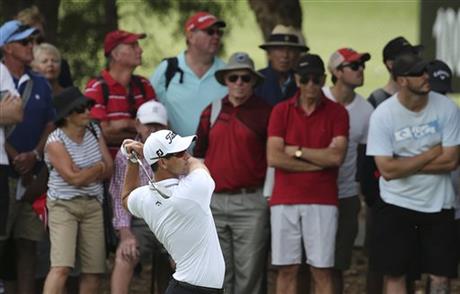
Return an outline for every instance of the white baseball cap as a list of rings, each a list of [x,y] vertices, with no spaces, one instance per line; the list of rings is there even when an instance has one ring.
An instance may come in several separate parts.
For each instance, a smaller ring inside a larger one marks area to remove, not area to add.
[[[160,158],[164,157],[169,154],[180,152],[188,149],[191,144],[196,138],[196,135],[192,136],[182,137],[176,134],[170,130],[160,130],[151,134],[150,134],[144,144],[143,151],[145,160],[151,165],[157,162]]]
[[[137,114],[137,118],[142,124],[157,123],[167,126],[167,122],[168,120],[166,108],[160,103],[156,101],[148,101],[141,105],[138,109]]]

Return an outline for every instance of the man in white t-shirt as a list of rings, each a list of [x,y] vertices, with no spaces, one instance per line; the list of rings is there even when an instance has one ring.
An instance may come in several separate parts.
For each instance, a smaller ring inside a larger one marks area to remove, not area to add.
[[[137,188],[139,173],[137,160],[128,164],[123,191],[121,195],[123,204],[134,216],[143,218],[156,237],[164,246],[176,264],[176,270],[166,292],[168,294],[191,293],[223,293],[222,289],[225,271],[225,264],[214,222],[210,208],[210,203],[215,185],[205,165],[197,159],[190,156],[186,151],[195,139],[195,136],[182,137],[169,130],[160,130],[150,135],[144,144],[131,140],[125,140],[122,146],[129,155],[133,151],[150,164],[157,182]]]
[[[370,269],[385,274],[385,288],[387,293],[405,293],[405,275],[410,271],[414,254],[421,254],[421,272],[430,274],[432,293],[449,293],[449,278],[457,276],[458,247],[455,232],[454,209],[455,196],[449,173],[456,168],[458,162],[460,139],[460,113],[455,103],[445,96],[430,91],[426,62],[416,55],[401,55],[395,60],[391,74],[401,90],[378,106],[371,116],[367,148],[367,155],[374,156],[380,175],[380,189],[382,201],[376,204],[373,234],[370,249]]]
[[[364,76],[365,62],[370,59],[370,53],[359,53],[350,48],[341,48],[334,52],[330,57],[328,67],[331,74],[333,85],[332,87],[325,86],[322,90],[326,97],[342,105],[347,109],[349,116],[349,136],[347,152],[344,161],[340,167],[338,177],[339,199],[339,214],[335,248],[335,262],[333,270],[333,281],[338,294],[343,292],[343,271],[349,269],[351,264],[352,250],[358,231],[358,216],[361,206],[360,201],[358,184],[356,180],[356,176],[358,161],[358,146],[363,149],[362,145],[366,144],[368,131],[369,119],[373,109],[372,105],[366,101],[363,97],[355,92],[356,88],[362,86],[364,82]]]
[[[4,64],[0,62],[0,194],[1,192],[0,201],[0,238],[5,235],[8,215],[9,202],[9,195],[7,171],[9,163],[8,157],[6,153],[4,145],[5,143],[5,136],[4,127],[10,125],[20,122],[23,115],[22,102],[16,89],[15,88],[13,80],[8,70]],[[3,247],[0,240],[0,256],[2,255]]]

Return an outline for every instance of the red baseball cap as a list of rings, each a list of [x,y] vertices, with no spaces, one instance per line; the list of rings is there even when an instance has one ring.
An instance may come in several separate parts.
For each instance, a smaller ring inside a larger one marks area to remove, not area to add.
[[[189,17],[185,24],[185,30],[186,32],[191,31],[195,29],[203,30],[210,27],[214,25],[217,25],[221,27],[225,27],[226,25],[225,21],[220,20],[215,16],[207,12],[201,11],[200,11]]]
[[[143,33],[139,34],[128,32],[121,30],[117,30],[110,32],[105,36],[104,45],[104,56],[108,56],[113,49],[120,44],[127,44],[135,42],[146,37],[146,34]]]
[[[350,48],[341,48],[334,52],[331,56],[329,60],[328,67],[331,70],[335,69],[344,62],[352,63],[353,62],[358,61],[365,62],[369,60],[370,60],[371,56],[369,53],[359,53],[354,50]]]

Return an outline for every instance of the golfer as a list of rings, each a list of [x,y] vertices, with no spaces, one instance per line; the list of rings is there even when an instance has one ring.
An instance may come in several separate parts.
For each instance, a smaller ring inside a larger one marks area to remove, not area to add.
[[[176,270],[165,294],[214,293],[223,293],[223,284],[225,269],[225,264],[218,238],[214,221],[209,206],[215,185],[206,166],[197,159],[190,156],[186,151],[194,140],[195,136],[182,137],[168,130],[160,130],[150,135],[144,144],[128,139],[121,144],[127,154],[135,153],[139,158],[144,157],[153,170],[156,183],[138,187],[139,179],[139,162],[129,155],[130,160],[127,168],[123,190],[121,195],[123,205],[132,214],[137,217],[143,218],[158,240],[162,243],[176,263]]]

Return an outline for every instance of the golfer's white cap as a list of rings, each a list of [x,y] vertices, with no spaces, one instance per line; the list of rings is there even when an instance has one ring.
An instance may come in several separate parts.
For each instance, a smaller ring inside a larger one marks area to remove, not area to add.
[[[160,103],[156,101],[148,101],[140,106],[137,112],[137,118],[142,124],[157,123],[167,127],[167,122],[168,120],[166,108]]]
[[[164,157],[169,154],[180,152],[188,149],[191,144],[196,138],[196,136],[192,136],[182,137],[176,134],[170,130],[160,130],[149,135],[149,136],[145,142],[143,150],[145,160],[151,165],[157,162],[160,158]]]

